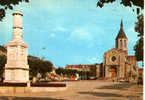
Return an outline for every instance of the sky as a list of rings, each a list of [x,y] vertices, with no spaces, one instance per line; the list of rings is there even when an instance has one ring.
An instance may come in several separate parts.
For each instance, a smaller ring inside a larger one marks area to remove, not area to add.
[[[115,47],[115,39],[119,31],[121,18],[123,21],[124,30],[128,38],[128,55],[134,55],[133,47],[138,39],[137,34],[134,30],[134,24],[137,20],[136,15],[132,10],[132,8],[124,7],[118,3],[107,4],[102,8],[96,7],[96,0],[42,0],[30,0],[30,3],[21,3],[19,6],[15,6],[13,10],[7,10],[6,15],[2,23],[0,21],[0,45],[5,45],[8,41],[12,40],[12,36],[13,28],[12,30],[13,18],[12,14],[17,10],[21,11],[23,14],[23,40],[27,43],[29,47],[28,49],[29,55],[37,56],[41,58],[43,57],[47,60],[51,61],[56,67],[64,67],[68,64],[88,64],[101,63],[103,60],[103,54],[110,49]]]

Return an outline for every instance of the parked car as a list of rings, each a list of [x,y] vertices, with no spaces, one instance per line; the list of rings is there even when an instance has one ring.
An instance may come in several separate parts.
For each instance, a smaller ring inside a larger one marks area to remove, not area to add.
[[[89,77],[90,80],[96,80],[98,78],[94,77]]]
[[[37,80],[36,82],[50,82],[51,80],[39,79],[41,80]]]
[[[127,82],[125,80],[121,79],[120,78],[119,82]]]

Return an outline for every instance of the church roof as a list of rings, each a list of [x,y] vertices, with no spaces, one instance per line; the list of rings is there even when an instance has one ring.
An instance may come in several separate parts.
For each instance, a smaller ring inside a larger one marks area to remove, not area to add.
[[[123,23],[121,19],[121,25],[119,26],[121,26],[118,34],[116,38],[116,40],[119,38],[126,38],[127,40],[127,37],[123,29]]]
[[[88,68],[95,67],[96,64],[93,64],[83,65],[79,64],[81,65],[67,65],[66,68]]]

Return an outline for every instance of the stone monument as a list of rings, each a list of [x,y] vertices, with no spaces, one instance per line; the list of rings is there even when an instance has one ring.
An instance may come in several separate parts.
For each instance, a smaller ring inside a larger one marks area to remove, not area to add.
[[[23,27],[22,26],[22,18],[23,14],[21,12],[17,11],[14,13],[13,14],[13,34],[12,41],[9,41],[6,46],[7,48],[7,64],[5,66],[5,77],[4,82],[7,83],[27,83],[29,80],[29,68],[27,60],[27,51],[28,47],[26,43],[22,40],[23,36],[22,31]]]

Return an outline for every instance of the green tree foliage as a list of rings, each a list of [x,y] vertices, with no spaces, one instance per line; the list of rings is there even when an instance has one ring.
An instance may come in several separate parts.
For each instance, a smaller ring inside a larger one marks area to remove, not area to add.
[[[144,37],[143,39],[144,31],[144,18],[143,14],[144,4],[144,0],[120,0],[120,4],[121,4],[126,7],[130,7],[134,6],[138,8],[136,8],[136,12],[138,15],[138,20],[135,24],[135,31],[139,33],[138,34],[139,40],[137,41],[135,46],[134,47],[136,57],[138,61],[143,61],[143,49],[144,51],[143,43]],[[97,6],[102,8],[104,5],[105,4],[116,2],[118,2],[118,0],[98,0],[97,5]],[[134,7],[133,10],[134,12]]]
[[[96,74],[96,67],[91,67],[89,72],[89,76],[95,76]]]
[[[76,77],[76,74],[79,72],[76,70],[66,69],[66,73],[68,77]]]
[[[80,71],[69,69],[65,69],[61,67],[60,67],[55,70],[56,74],[66,76],[70,78],[71,77],[76,77],[76,74],[79,74],[81,80],[82,79],[88,79],[90,75],[90,72],[88,71]]]
[[[0,55],[0,77],[2,77],[4,70],[4,69],[6,62],[7,59],[5,55]]]
[[[0,45],[0,51],[6,54],[7,50],[5,47]]]
[[[33,77],[37,76],[37,73],[39,73],[39,68],[37,67],[38,63],[37,65],[38,61],[38,60],[29,59],[28,57],[28,62],[30,69],[30,71],[29,72],[31,77]]]
[[[51,72],[52,70],[53,64],[49,61],[42,60],[36,57],[32,56],[28,56],[28,62],[30,70],[30,76],[33,77],[37,76],[37,75],[39,72],[42,76],[43,79],[45,77],[47,72]]]
[[[2,21],[2,20],[6,15],[6,10],[8,9],[12,10],[13,9],[15,5],[19,5],[19,3],[24,2],[29,2],[29,0],[0,0],[0,21]]]
[[[144,28],[143,30],[144,26],[144,25],[143,21],[144,23],[144,18],[143,14],[142,14],[138,16],[138,22],[136,22],[135,31],[139,33],[138,35],[139,39],[134,47],[135,53],[137,60],[138,61],[143,61],[143,57],[144,45],[143,40],[144,42],[144,36],[143,38],[144,34]]]
[[[80,77],[80,79],[84,79],[82,80],[87,79],[90,77],[90,72],[88,71],[78,71],[78,73]]]
[[[104,5],[104,4],[116,2],[120,1],[120,5],[121,4],[127,7],[128,5],[128,7],[132,7],[133,5],[141,8],[142,10],[144,6],[144,0],[98,0],[97,5],[98,6],[102,8]]]
[[[58,67],[60,68],[58,68],[55,70],[56,74],[60,75],[63,74],[64,75],[66,73],[64,68]]]
[[[77,70],[65,69],[60,67],[55,70],[56,74],[60,75],[64,75],[65,77],[65,75],[69,77],[75,77],[77,75],[75,74],[79,72]]]
[[[143,38],[140,38],[137,42],[135,46],[134,45],[134,50],[136,51],[135,54],[138,62],[139,61],[143,61],[143,51],[144,47],[143,42]]]

